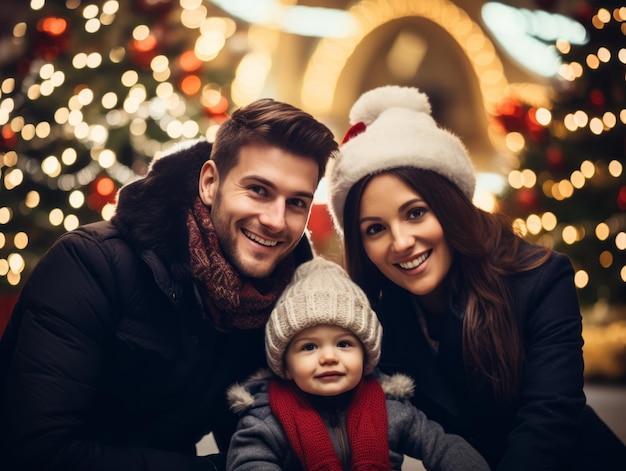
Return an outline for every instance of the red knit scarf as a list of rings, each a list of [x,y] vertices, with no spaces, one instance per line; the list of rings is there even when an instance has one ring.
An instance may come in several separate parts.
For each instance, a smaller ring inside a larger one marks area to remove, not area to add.
[[[209,210],[198,197],[187,218],[187,226],[189,234],[189,243],[190,263],[193,276],[199,281],[198,285],[202,296],[205,309],[210,315],[217,329],[225,332],[241,329],[255,329],[264,326],[278,298],[292,277],[294,270],[294,261],[291,255],[278,265],[271,276],[263,279],[242,278],[237,271],[223,256],[212,222]]]
[[[269,394],[270,406],[274,414],[279,420],[293,449],[299,458],[306,471],[342,471],[341,463],[335,451],[329,434],[320,415],[311,405],[302,391],[292,382],[276,380],[270,383]],[[355,390],[352,400],[348,408],[346,430],[351,449],[352,461],[351,470],[387,471],[391,469],[387,435],[387,412],[384,392],[376,379],[372,377],[361,381]]]

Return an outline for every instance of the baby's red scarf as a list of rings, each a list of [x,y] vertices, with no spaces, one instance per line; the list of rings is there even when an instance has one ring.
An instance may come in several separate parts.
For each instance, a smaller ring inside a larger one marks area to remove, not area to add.
[[[278,380],[270,382],[269,397],[271,409],[280,422],[292,447],[307,471],[342,471],[342,466],[333,447],[330,436],[319,413],[315,410],[302,392],[294,383]],[[354,391],[353,399],[348,408],[346,430],[351,449],[353,471],[362,470],[390,470],[390,461],[387,434],[387,416],[385,395],[378,381],[373,376],[361,381]]]

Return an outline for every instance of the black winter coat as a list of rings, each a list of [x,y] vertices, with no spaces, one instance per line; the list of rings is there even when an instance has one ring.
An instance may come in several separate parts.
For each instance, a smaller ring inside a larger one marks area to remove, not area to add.
[[[40,261],[22,292],[0,346],[0,395],[2,443],[1,470],[169,470],[214,469],[207,460],[196,457],[195,443],[212,431],[224,452],[238,419],[228,410],[224,391],[234,382],[244,380],[265,363],[263,329],[225,333],[218,332],[204,315],[188,269],[186,214],[198,193],[199,170],[210,154],[210,144],[202,142],[156,161],[147,176],[121,189],[117,211],[112,221],[90,224],[63,235]],[[304,237],[296,251],[297,264],[312,257],[309,241]],[[7,461],[10,454],[18,460],[19,466]]]
[[[388,374],[401,372],[414,378],[416,387],[412,402],[432,420],[439,422],[447,432],[461,435],[482,454],[494,470],[592,470],[626,469],[626,448],[585,403],[583,388],[582,327],[571,263],[564,255],[554,253],[544,265],[533,270],[510,276],[508,285],[511,296],[511,307],[523,336],[526,356],[525,370],[519,400],[513,403],[505,403],[496,399],[487,387],[479,391],[469,386],[464,365],[461,339],[464,306],[451,302],[444,317],[437,355],[431,348],[419,324],[415,302],[407,291],[394,288],[383,295],[378,313],[384,331],[380,369]]]

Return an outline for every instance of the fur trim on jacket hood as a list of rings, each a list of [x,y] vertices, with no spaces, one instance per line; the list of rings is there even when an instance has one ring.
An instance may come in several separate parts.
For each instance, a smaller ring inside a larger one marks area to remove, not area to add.
[[[268,404],[260,404],[255,400],[258,393],[267,393],[268,383],[271,378],[277,378],[272,372],[266,369],[262,369],[253,374],[245,383],[236,383],[227,389],[227,399],[230,409],[235,413],[240,414],[253,407],[263,406]],[[407,400],[413,396],[415,387],[413,380],[408,376],[399,373],[389,376],[375,369],[374,375],[379,381],[387,399],[402,400]],[[261,395],[265,398],[266,394]]]
[[[172,271],[176,275],[189,275],[188,264],[188,232],[186,228],[187,215],[199,193],[199,177],[202,166],[210,157],[212,144],[203,139],[180,143],[162,157],[152,161],[148,172],[145,176],[122,187],[118,193],[116,211],[112,221],[132,246],[141,252],[148,250],[154,251]]]

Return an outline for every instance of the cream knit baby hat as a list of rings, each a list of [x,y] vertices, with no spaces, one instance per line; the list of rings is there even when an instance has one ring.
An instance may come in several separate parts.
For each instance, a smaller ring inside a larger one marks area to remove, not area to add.
[[[342,267],[321,257],[316,257],[297,268],[292,280],[281,295],[266,324],[265,339],[267,362],[272,371],[280,377],[285,378],[284,354],[292,338],[301,331],[307,328],[322,324],[336,325],[349,330],[357,336],[363,344],[366,356],[364,364],[364,375],[371,373],[377,364],[380,357],[382,334],[382,328],[365,294],[349,277]]]
[[[338,231],[343,234],[345,200],[352,186],[365,176],[396,167],[413,167],[434,171],[447,178],[459,187],[468,198],[472,200],[476,181],[473,165],[461,140],[450,132],[437,126],[431,115],[431,107],[427,96],[416,88],[389,85],[374,89],[364,93],[354,104],[349,115],[351,127],[344,138],[337,159],[329,173],[329,208]]]

